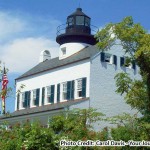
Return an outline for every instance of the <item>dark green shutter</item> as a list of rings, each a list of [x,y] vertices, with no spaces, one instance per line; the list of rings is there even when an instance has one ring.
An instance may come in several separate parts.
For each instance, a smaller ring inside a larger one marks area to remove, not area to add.
[[[82,78],[82,97],[86,97],[86,78]]]
[[[136,69],[136,63],[134,61],[132,64],[132,68],[135,69]]]
[[[39,101],[40,89],[36,89],[36,98],[35,105],[38,106],[39,106]]]
[[[28,93],[27,96],[27,107],[30,107],[30,100],[31,92],[30,91],[26,92]]]
[[[17,110],[19,110],[20,97],[20,94],[18,92],[17,97]]]
[[[45,97],[45,88],[43,86],[42,91],[42,105],[44,105]]]
[[[123,66],[125,64],[125,60],[124,57],[120,57],[120,66]]]
[[[60,102],[60,84],[57,84],[57,102]]]
[[[105,53],[101,52],[101,61],[104,62],[105,62]]]
[[[51,86],[51,90],[50,99],[50,103],[54,103],[54,93],[55,95],[54,91],[55,93],[55,88],[54,87],[56,86],[52,85]]]
[[[22,107],[27,108],[27,107],[28,103],[27,105],[28,101],[27,98],[28,100],[28,92],[26,90],[25,94],[24,105],[24,106]]]
[[[25,107],[25,96],[25,91],[22,95],[22,99],[23,97],[24,99],[21,100],[23,100],[22,106]]]
[[[74,81],[75,80],[71,81],[71,99],[74,99]]]
[[[116,66],[117,64],[117,56],[115,55],[113,55],[114,60],[113,61],[115,62],[113,62]]]
[[[68,81],[67,84],[67,100],[70,100],[71,98],[71,81]]]
[[[67,84],[67,100],[75,99],[74,98],[74,81],[68,81]]]

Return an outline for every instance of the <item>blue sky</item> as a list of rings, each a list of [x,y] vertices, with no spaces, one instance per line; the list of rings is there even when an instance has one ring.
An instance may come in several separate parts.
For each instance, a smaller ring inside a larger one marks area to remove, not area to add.
[[[52,58],[58,56],[58,49],[59,45],[55,41],[56,36],[57,26],[66,22],[66,17],[76,10],[75,9],[80,6],[83,10],[83,12],[92,18],[92,24],[100,28],[104,27],[107,23],[112,22],[117,22],[121,21],[124,17],[128,16],[132,16],[136,23],[140,23],[146,30],[150,31],[150,1],[146,0],[142,1],[143,0],[0,0],[0,60],[5,63],[7,68],[9,68],[8,79],[9,77],[9,86],[14,87],[15,84],[14,79],[37,64],[38,63],[40,51],[47,49],[51,51]],[[6,110],[12,112],[14,111],[15,91],[13,96],[7,99],[6,104]]]

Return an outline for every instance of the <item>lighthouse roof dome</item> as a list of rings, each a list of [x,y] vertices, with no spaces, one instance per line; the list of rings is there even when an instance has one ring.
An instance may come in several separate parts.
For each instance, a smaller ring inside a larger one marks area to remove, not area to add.
[[[82,12],[82,8],[77,8],[76,11],[67,17],[68,18],[72,16],[84,16],[89,18],[91,18]]]

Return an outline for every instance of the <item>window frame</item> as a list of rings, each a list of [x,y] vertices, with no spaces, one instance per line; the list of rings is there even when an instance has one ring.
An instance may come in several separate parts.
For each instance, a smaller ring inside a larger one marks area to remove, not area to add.
[[[76,16],[76,25],[78,25],[81,26],[79,25],[84,26],[85,24],[85,18],[86,17],[80,15]],[[82,21],[81,19],[82,17]],[[81,23],[80,24],[80,22],[81,22]]]
[[[109,53],[105,53],[103,52],[101,53],[101,61],[106,63],[111,64],[111,65],[114,64],[114,65],[117,65],[117,56]],[[108,59],[110,59],[108,60]],[[109,58],[108,58],[109,57]]]
[[[90,23],[91,25],[90,20],[91,22],[90,18],[86,17],[84,19],[85,26],[90,27]]]
[[[34,89],[33,92],[33,106],[37,106],[35,105],[36,101],[35,103],[36,99],[36,89]]]
[[[67,19],[67,23],[69,27],[70,26],[74,25],[74,17],[72,17],[74,16],[70,17]]]
[[[62,90],[61,89],[62,92],[62,100],[67,100],[67,82],[63,82],[62,84],[61,82]],[[64,86],[65,86],[65,87],[64,88]]]
[[[21,102],[22,106],[20,107],[25,108],[24,106],[25,98],[25,92],[23,92],[22,95],[22,104]]]
[[[124,57],[120,57],[120,67],[124,67],[130,69],[135,69],[135,67],[131,61],[127,66],[126,61],[127,57],[125,55]]]
[[[76,88],[77,94],[77,98],[81,98],[82,96],[82,78],[80,78],[76,80],[76,85],[77,83]],[[80,84],[79,88],[78,85],[78,84]],[[80,95],[81,95],[81,96],[80,97]]]

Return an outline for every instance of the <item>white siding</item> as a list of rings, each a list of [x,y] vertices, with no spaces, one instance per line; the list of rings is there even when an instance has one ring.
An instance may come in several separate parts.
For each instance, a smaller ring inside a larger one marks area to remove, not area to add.
[[[131,68],[120,67],[120,57],[123,57],[124,54],[123,51],[120,46],[113,46],[110,50],[105,53],[108,53],[113,54],[117,56],[117,66],[116,66],[113,64],[109,64],[106,62],[101,62],[101,57],[100,53],[96,54],[95,56],[91,58],[90,78],[90,106],[95,108],[99,111],[107,115],[108,116],[112,116],[116,115],[121,114],[124,112],[128,113],[132,113],[136,111],[135,110],[131,110],[131,107],[125,103],[123,96],[121,96],[114,91],[116,91],[116,87],[115,80],[114,78],[117,73],[122,72],[126,72],[130,74],[132,78],[139,78],[138,70],[137,72],[137,67],[136,65],[136,70],[130,69]],[[105,126],[104,122],[103,125],[104,126]]]
[[[55,103],[58,101],[56,100],[57,96],[57,84],[60,83],[68,81],[75,80],[79,78],[86,77],[87,79],[86,97],[89,97],[89,84],[90,66],[90,62],[89,60],[86,60],[82,61],[65,66],[45,72],[35,75],[31,76],[21,79],[19,79],[16,83],[16,92],[23,83],[25,86],[25,88],[21,91],[30,91],[34,89],[40,88],[40,91],[42,91],[42,87],[46,87],[50,85],[55,85],[55,92],[54,103]],[[40,94],[40,106],[41,104],[41,92]],[[17,107],[18,106],[16,104],[15,111]],[[17,104],[17,100],[16,103]]]

